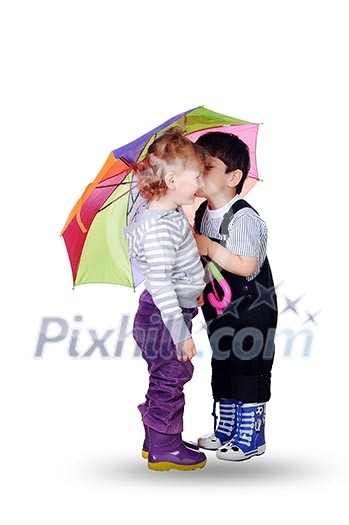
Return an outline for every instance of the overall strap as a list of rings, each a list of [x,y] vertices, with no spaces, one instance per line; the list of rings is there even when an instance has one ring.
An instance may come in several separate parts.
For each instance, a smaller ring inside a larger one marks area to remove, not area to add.
[[[258,216],[258,212],[246,201],[242,199],[237,200],[225,214],[222,221],[219,232],[223,238],[221,244],[226,245],[226,242],[229,235],[229,225],[234,215],[239,211],[244,208],[249,208],[253,210]]]
[[[227,239],[229,235],[229,225],[234,215],[239,211],[244,208],[249,208],[259,215],[257,211],[246,201],[242,199],[237,200],[225,214],[222,221],[219,232],[223,238],[221,244],[225,246]],[[197,232],[201,234],[201,227],[202,219],[208,204],[207,199],[201,203],[195,214],[194,224]]]

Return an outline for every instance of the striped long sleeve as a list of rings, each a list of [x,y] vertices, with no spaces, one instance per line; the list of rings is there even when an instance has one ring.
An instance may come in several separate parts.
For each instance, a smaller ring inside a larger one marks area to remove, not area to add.
[[[191,337],[191,334],[185,323],[174,286],[173,272],[175,267],[176,257],[176,253],[183,241],[183,236],[175,222],[165,221],[160,221],[152,225],[144,234],[143,251],[144,258],[147,264],[144,276],[146,280],[146,287],[151,294],[154,302],[160,311],[164,323],[172,337],[174,344],[177,344]]]

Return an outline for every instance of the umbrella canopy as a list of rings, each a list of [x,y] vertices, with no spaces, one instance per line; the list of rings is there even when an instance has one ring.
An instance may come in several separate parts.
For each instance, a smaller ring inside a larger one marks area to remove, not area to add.
[[[258,179],[256,160],[256,142],[259,125],[217,113],[201,106],[177,115],[134,141],[111,152],[101,170],[93,182],[89,184],[71,212],[62,231],[71,266],[74,285],[90,283],[112,283],[134,288],[140,284],[144,279],[135,260],[129,258],[127,246],[122,229],[127,225],[140,197],[134,179],[134,174],[129,163],[141,161],[146,155],[148,148],[158,135],[174,125],[185,125],[185,135],[191,140],[195,142],[199,136],[210,131],[218,131],[236,134],[249,146],[251,161],[251,167],[241,195],[245,195]],[[184,207],[191,223],[195,209],[188,206]],[[196,199],[197,206],[204,199]]]

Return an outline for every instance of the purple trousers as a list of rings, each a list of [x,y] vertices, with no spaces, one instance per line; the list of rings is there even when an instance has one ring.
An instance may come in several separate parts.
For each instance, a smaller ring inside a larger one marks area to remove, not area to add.
[[[133,336],[141,350],[143,359],[147,362],[149,375],[149,388],[146,394],[146,401],[138,406],[141,413],[144,424],[160,432],[168,434],[176,434],[183,431],[183,414],[185,401],[183,391],[183,385],[193,377],[193,366],[191,361],[179,361],[177,357],[176,348],[169,332],[162,320],[160,312],[154,303],[148,291],[144,290],[140,296],[139,307],[135,316],[133,328]],[[198,308],[181,308],[185,322],[191,333],[192,325],[192,319],[198,314]]]

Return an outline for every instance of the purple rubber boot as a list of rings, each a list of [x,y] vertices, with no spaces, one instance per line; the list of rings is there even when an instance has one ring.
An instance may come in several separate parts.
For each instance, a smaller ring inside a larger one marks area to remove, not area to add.
[[[143,443],[142,452],[142,456],[144,459],[148,459],[150,442],[149,441],[149,434],[147,425],[143,423],[145,434],[145,438]],[[182,443],[188,448],[194,450],[199,450],[199,447],[195,443],[189,442],[182,440]]]
[[[179,470],[192,470],[204,467],[207,460],[205,454],[200,451],[188,448],[182,442],[180,433],[176,434],[165,434],[158,432],[148,426],[149,441],[150,443],[148,461],[148,468],[152,470],[162,471],[174,469]]]

